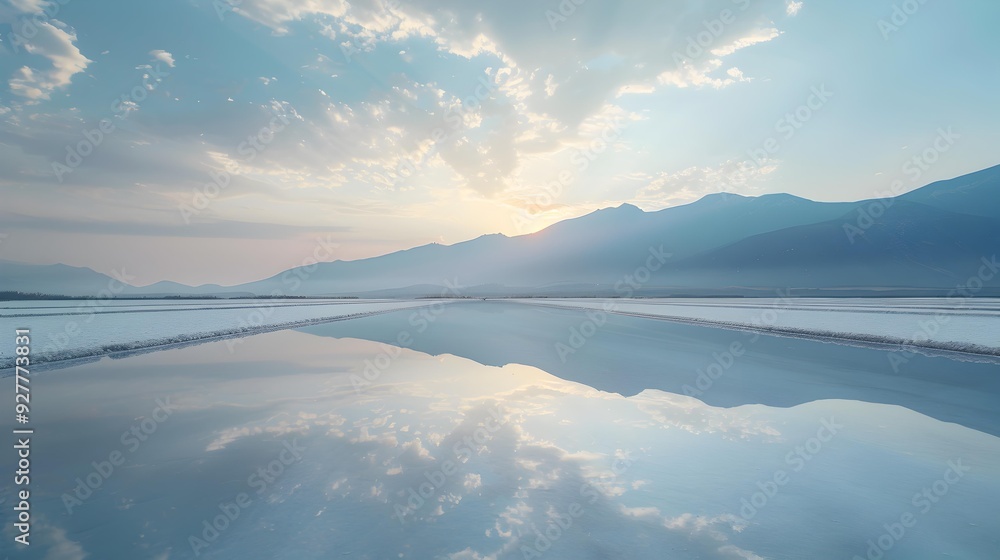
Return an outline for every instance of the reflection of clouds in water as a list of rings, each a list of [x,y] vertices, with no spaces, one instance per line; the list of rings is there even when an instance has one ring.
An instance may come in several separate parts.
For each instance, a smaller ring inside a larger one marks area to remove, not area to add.
[[[196,347],[108,363],[85,365],[65,376],[51,376],[46,394],[52,405],[45,432],[58,439],[62,455],[39,474],[38,487],[58,487],[87,470],[90,458],[99,458],[156,395],[187,404],[86,503],[87,514],[64,517],[61,500],[40,495],[32,506],[60,523],[25,558],[48,560],[46,546],[64,558],[153,557],[169,550],[171,560],[194,557],[185,538],[241,491],[250,491],[254,502],[200,558],[346,558],[525,558],[525,551],[547,548],[543,558],[760,558],[800,551],[802,557],[852,557],[916,490],[939,477],[946,460],[962,457],[975,471],[935,507],[935,531],[910,532],[897,550],[907,558],[952,546],[940,537],[959,539],[970,557],[988,557],[998,528],[992,507],[1000,498],[1000,439],[960,426],[941,422],[900,407],[842,400],[819,401],[787,409],[753,406],[719,410],[687,397],[650,390],[628,398],[560,380],[528,366],[489,367],[451,356],[433,357],[405,349],[377,381],[358,396],[348,379],[378,345],[282,332],[258,337],[246,349],[257,361],[231,365],[224,345]],[[792,471],[792,482],[750,522],[736,517],[741,501],[785,464],[785,454],[815,435],[823,418],[836,418],[846,426],[802,472]],[[271,463],[290,440],[305,448],[259,495],[246,477]],[[120,410],[120,417],[106,417],[79,406],[82,392],[93,407]],[[279,369],[265,358],[289,354],[294,362]],[[160,363],[162,375],[135,375]]]
[[[46,516],[36,514],[31,523],[31,529],[29,539],[31,550],[24,549],[20,552],[37,552],[43,560],[83,560],[88,556],[82,546],[69,538],[65,529],[57,525],[52,524]],[[15,545],[13,539],[16,534],[12,523],[4,529],[4,538],[12,546],[22,547],[22,545]]]
[[[754,407],[748,406],[726,409],[709,407],[695,398],[654,390],[648,390],[630,398],[641,410],[649,415],[663,428],[674,428],[687,431],[693,434],[718,433],[728,439],[756,439],[766,441],[779,441],[781,434],[768,420],[752,419]]]
[[[319,414],[300,412],[293,419],[286,418],[292,414],[282,414],[285,418],[279,421],[272,418],[264,421],[238,427],[227,428],[219,432],[216,438],[207,445],[206,451],[219,451],[238,439],[262,435],[281,436],[293,433],[303,434],[315,427],[329,427],[329,434],[342,436],[343,432],[338,429],[347,420],[343,417],[332,413]]]
[[[580,424],[594,421],[594,411],[627,411],[627,421],[610,414],[606,422],[622,422],[630,430],[643,423],[659,428],[678,428],[691,434],[716,433],[725,438],[772,437],[778,433],[764,421],[751,422],[746,414],[707,407],[691,398],[648,392],[631,400],[558,379],[524,366],[486,368],[449,356],[438,360],[440,375],[399,383],[389,380],[378,396],[360,403],[336,398],[282,403],[296,414],[279,412],[262,421],[220,430],[209,449],[220,450],[242,438],[275,437],[296,433],[310,439],[308,458],[288,476],[297,480],[286,488],[307,490],[290,499],[290,492],[259,514],[270,519],[321,517],[328,525],[307,524],[293,527],[304,553],[342,547],[345,540],[371,558],[486,558],[523,557],[523,547],[538,548],[537,539],[560,520],[573,519],[564,538],[552,543],[554,557],[592,558],[642,555],[647,550],[688,550],[694,558],[756,558],[728,542],[728,536],[742,529],[742,520],[720,513],[714,516],[686,514],[668,516],[650,504],[626,506],[621,500],[653,484],[647,479],[640,480],[621,465],[640,461],[645,448],[622,449],[611,432],[593,434],[597,449],[565,448],[557,442]],[[500,372],[482,389],[466,383],[447,393],[439,389],[456,366],[473,377]],[[253,536],[229,541],[227,557],[252,550]],[[378,527],[378,538],[337,530],[339,522],[351,526]],[[580,510],[579,518],[570,516],[571,506]]]

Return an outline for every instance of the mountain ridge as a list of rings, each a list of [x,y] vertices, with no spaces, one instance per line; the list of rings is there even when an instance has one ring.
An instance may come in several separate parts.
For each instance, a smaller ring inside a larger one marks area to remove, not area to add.
[[[956,280],[955,267],[1000,245],[1000,165],[948,180],[935,182],[895,197],[848,202],[818,202],[782,192],[752,197],[729,193],[713,193],[689,204],[647,212],[628,202],[565,220],[533,233],[515,236],[493,233],[449,245],[430,243],[383,255],[349,261],[339,260],[290,269],[257,281],[230,286],[191,286],[169,281],[124,289],[128,295],[271,294],[315,296],[405,292],[408,286],[444,286],[458,278],[466,286],[507,286],[513,291],[549,290],[553,286],[608,286],[644,265],[651,249],[673,255],[645,288],[722,289],[738,285],[755,289],[782,287],[842,289],[853,287],[904,286],[939,289]],[[7,265],[0,272],[0,289],[67,295],[95,295],[112,279],[88,268],[53,269],[54,265]]]

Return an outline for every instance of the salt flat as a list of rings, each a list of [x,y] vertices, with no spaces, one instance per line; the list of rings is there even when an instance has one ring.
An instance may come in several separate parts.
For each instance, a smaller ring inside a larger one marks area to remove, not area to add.
[[[97,304],[95,300],[75,301],[66,300],[41,302],[13,302],[0,309],[0,331],[13,333],[15,329],[30,329],[33,336],[32,361],[36,366],[43,363],[123,352],[219,337],[231,337],[430,305],[430,301],[350,300],[303,301],[299,300],[243,300],[239,302],[216,300],[181,302],[170,300],[123,300]],[[0,369],[11,368],[14,363],[13,346],[3,345],[0,349]]]
[[[914,350],[1000,356],[1000,300],[953,298],[848,298],[618,299],[546,298],[505,300],[530,305],[612,312],[618,314],[757,331],[777,335],[826,339],[850,343],[887,345]],[[372,314],[442,304],[431,300],[207,300],[33,301],[9,302],[0,307],[0,330],[31,328],[34,333],[35,362],[50,362],[124,352],[219,337],[239,337],[261,332],[366,316]],[[12,347],[0,347],[0,370],[13,366]],[[469,305],[461,300],[450,300],[447,305]]]
[[[756,330],[762,332],[927,349],[1000,356],[1000,299],[950,298],[826,298],[612,299],[566,299],[554,298],[517,300],[523,303],[609,311],[621,314]]]
[[[314,558],[587,559],[612,558],[736,560],[771,558],[841,560],[867,556],[872,542],[881,542],[893,558],[991,558],[1000,526],[994,508],[1000,497],[1000,438],[894,405],[839,399],[818,400],[786,409],[756,404],[723,409],[686,396],[651,389],[626,397],[560,378],[527,365],[488,366],[451,355],[434,355],[375,342],[310,333],[355,324],[355,320],[251,336],[232,354],[223,341],[74,366],[36,377],[35,431],[48,444],[38,450],[35,486],[47,490],[34,498],[40,537],[23,558],[47,560],[68,549],[92,558]],[[157,418],[144,441],[121,439],[126,429]],[[369,361],[381,364],[378,374],[358,387]],[[103,466],[116,451],[123,459],[118,467]],[[388,322],[391,313],[356,321]],[[11,504],[12,493],[0,486],[0,498]],[[622,372],[639,367],[625,361]]]

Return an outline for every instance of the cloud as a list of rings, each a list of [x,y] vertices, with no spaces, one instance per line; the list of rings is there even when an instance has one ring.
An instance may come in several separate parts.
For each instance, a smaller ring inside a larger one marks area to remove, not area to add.
[[[740,69],[735,67],[727,69],[724,74],[719,76],[712,75],[722,64],[722,60],[712,60],[701,69],[689,66],[678,70],[661,74],[658,79],[660,83],[674,85],[681,88],[708,86],[716,89],[720,89],[741,82],[749,82],[753,79],[746,77]]]
[[[37,537],[33,535],[31,542],[34,549],[38,549],[37,557],[43,560],[82,560],[89,555],[79,543],[69,538],[65,528],[52,524],[47,517],[43,515],[36,518],[34,527]],[[12,529],[5,532],[5,538],[12,538]]]
[[[727,161],[715,166],[693,166],[674,173],[662,172],[640,189],[635,198],[640,205],[648,209],[657,209],[695,201],[709,194],[722,192],[744,194],[756,194],[759,187],[769,174],[773,173],[777,168],[775,162],[765,162],[765,165],[758,165],[752,161]]]
[[[246,0],[240,3],[233,3],[235,7],[233,11],[248,18],[270,27],[276,35],[283,35],[289,32],[288,23],[299,20],[308,15],[324,15],[338,17],[346,16],[350,7],[348,3],[342,0],[325,1],[321,0]],[[374,1],[366,4],[375,4]]]
[[[741,49],[760,43],[768,42],[776,38],[780,35],[780,31],[772,27],[767,28],[758,29],[734,40],[730,43],[718,48],[712,50],[711,54],[721,57],[730,55]]]
[[[351,231],[350,227],[334,225],[285,224],[239,221],[220,219],[193,222],[189,224],[178,222],[157,223],[148,221],[109,221],[30,216],[16,213],[0,212],[0,219],[11,228],[79,234],[126,236],[155,236],[216,238],[253,239],[288,239],[298,236],[306,236],[320,231],[342,233]]]
[[[41,69],[24,66],[15,72],[9,83],[11,92],[33,101],[48,100],[53,91],[67,86],[75,74],[83,72],[92,61],[86,58],[74,44],[77,39],[77,35],[57,20],[37,23],[37,33],[24,47],[28,53],[45,57],[51,62],[51,68]]]
[[[153,50],[148,53],[155,59],[165,63],[170,67],[175,67],[175,61],[172,54],[166,51],[162,50]]]
[[[439,163],[458,176],[460,184],[489,198],[509,190],[529,157],[555,154],[580,138],[580,127],[625,93],[651,93],[671,87],[722,88],[752,80],[739,69],[724,64],[723,59],[738,50],[775,39],[780,33],[766,15],[785,6],[781,0],[735,4],[730,0],[710,0],[690,9],[672,3],[628,2],[573,4],[570,13],[549,14],[545,6],[530,0],[513,0],[507,4],[472,3],[455,0],[409,0],[405,2],[320,2],[316,0],[244,0],[235,11],[284,35],[312,32],[357,50],[347,64],[356,64],[395,87],[414,92],[425,89],[440,90],[429,109],[426,99],[368,100],[380,109],[372,116],[355,102],[334,108],[343,117],[334,128],[347,128],[371,137],[368,120],[396,120],[396,125],[385,138],[374,134],[378,157],[368,158],[360,175],[345,170],[346,179],[398,189],[399,180],[384,181],[369,175],[418,160],[421,174]],[[447,140],[423,144],[415,139],[429,137],[426,120],[411,110],[415,105],[439,116],[469,94],[433,81],[399,83],[413,67],[401,75],[364,61],[379,56],[381,46],[391,44],[383,52],[399,52],[399,42],[416,37],[430,42],[440,51],[457,58],[448,63],[469,65],[504,83],[479,106],[464,112],[460,126],[448,129]],[[713,33],[682,68],[674,55],[685,52],[690,40],[702,41],[705,21],[717,19],[727,10],[736,16]],[[349,152],[366,145],[360,140],[342,149]],[[663,21],[672,21],[671,33],[663,33]],[[394,136],[398,136],[394,146],[384,146]]]
[[[305,117],[294,130],[284,131],[252,163],[240,162],[241,173],[263,186],[287,189],[348,187],[373,192],[421,189],[427,196],[429,187],[445,183],[491,199],[516,187],[522,179],[534,182],[524,171],[534,163],[591,140],[587,124],[616,109],[622,93],[652,93],[667,87],[725,87],[752,79],[739,69],[721,63],[726,54],[778,36],[772,25],[763,25],[758,3],[751,4],[713,40],[695,66],[676,72],[670,53],[685,46],[686,34],[697,35],[705,19],[733,6],[731,0],[712,0],[692,14],[673,6],[622,3],[603,8],[583,4],[553,31],[543,7],[525,0],[516,0],[510,8],[454,1],[356,2],[305,0],[243,0],[233,12],[269,27],[277,35],[296,35],[295,40],[332,41],[335,47],[347,42],[360,50],[345,62],[334,53],[308,65],[318,71],[353,81],[360,77],[377,83],[365,99],[343,99],[330,89],[312,99],[295,99],[295,105]],[[238,157],[234,149],[246,136],[246,123],[256,122],[243,106],[212,117],[215,137],[200,137],[206,120],[172,120],[169,126],[130,116],[145,140],[171,145],[171,183],[184,188],[224,161],[204,155],[223,152],[229,160]],[[134,148],[132,134],[123,132],[96,157],[74,173],[74,181],[108,182],[109,176],[88,177],[102,171],[121,178],[118,184],[149,183],[150,161],[128,163],[147,150]],[[381,63],[381,58],[404,50],[399,43],[416,37],[441,51],[440,61],[458,75],[474,77],[458,82],[433,75],[421,80],[412,76],[427,69],[409,59],[403,69]],[[25,67],[12,84],[24,95],[42,98],[47,90],[38,71]],[[659,23],[650,22],[649,9],[654,9],[660,21],[677,20],[677,31],[665,38]],[[156,60],[173,67],[176,57],[165,49],[147,51]],[[259,82],[273,87],[277,78],[264,75]],[[494,84],[480,95],[481,81]],[[613,14],[616,26],[601,25]]]
[[[789,0],[786,7],[786,13],[791,16],[797,15],[803,6],[803,2],[799,1]]]
[[[26,14],[33,14],[41,12],[48,0],[8,0],[12,8],[16,11]]]
[[[248,18],[263,27],[259,42],[276,53],[281,64],[246,67],[245,54],[202,52],[204,64],[226,69],[227,89],[211,91],[191,76],[175,76],[140,106],[128,100],[120,105],[129,125],[105,137],[98,150],[56,186],[51,162],[63,162],[86,126],[108,116],[107,103],[76,99],[79,109],[27,115],[24,102],[13,104],[0,129],[11,141],[0,145],[0,161],[15,170],[0,185],[39,185],[41,189],[17,195],[19,204],[45,198],[53,229],[67,231],[83,227],[67,218],[82,205],[97,212],[94,229],[131,236],[138,222],[150,223],[149,231],[181,240],[195,236],[220,239],[258,220],[269,224],[256,235],[285,239],[300,233],[278,224],[333,219],[360,233],[363,217],[390,211],[400,225],[369,246],[395,249],[443,236],[449,243],[478,232],[481,223],[468,217],[480,211],[498,232],[509,226],[507,206],[538,208],[539,186],[577,169],[570,158],[606,135],[607,121],[622,116],[628,130],[587,173],[574,173],[575,186],[544,204],[545,218],[577,216],[579,208],[621,201],[594,192],[607,167],[633,164],[622,159],[627,149],[641,147],[644,122],[665,119],[677,108],[656,98],[676,88],[717,89],[747,84],[759,70],[748,61],[737,67],[727,57],[738,50],[774,39],[779,32],[769,17],[784,13],[784,0],[752,2],[743,10],[731,0],[708,0],[687,11],[673,3],[639,2],[583,3],[553,29],[545,13],[559,4],[512,0],[511,6],[443,0],[378,1],[242,0],[227,18]],[[51,72],[30,61],[10,80],[15,99],[45,100],[91,62],[80,54],[72,30],[54,23],[38,34],[65,41],[37,46],[40,52],[63,53]],[[231,183],[201,216],[205,220],[179,231],[177,209],[223,170],[230,171]],[[726,8],[738,16],[709,41],[687,67],[678,68],[672,57]],[[276,102],[296,116],[248,159],[244,144],[272,121]],[[175,66],[177,45],[158,42],[133,46],[149,55],[144,65]],[[419,216],[452,215],[444,230],[414,241],[412,233],[426,228]],[[115,99],[114,80],[93,80],[94,99]],[[654,179],[664,163],[633,162]],[[116,207],[98,206],[97,192],[115,195]],[[295,89],[296,76],[282,69],[297,69],[313,85]],[[640,93],[653,103],[641,113],[634,107]],[[357,49],[348,60],[339,48],[345,43]],[[116,227],[122,207],[133,213]],[[476,205],[476,212],[452,212],[468,204]],[[375,250],[367,247],[356,256],[373,256]]]

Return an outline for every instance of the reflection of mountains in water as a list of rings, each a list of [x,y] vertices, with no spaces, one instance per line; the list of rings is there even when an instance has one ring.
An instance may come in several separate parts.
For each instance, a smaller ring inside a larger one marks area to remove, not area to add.
[[[544,558],[660,558],[674,550],[686,558],[721,559],[782,556],[791,544],[800,558],[850,557],[923,486],[934,482],[954,459],[974,469],[957,490],[934,506],[934,530],[909,534],[905,544],[936,553],[958,542],[974,557],[986,557],[993,544],[1000,444],[996,438],[899,407],[845,400],[822,400],[788,408],[762,406],[714,407],[692,398],[651,389],[627,398],[597,391],[526,365],[484,366],[462,357],[438,356],[353,338],[332,339],[285,330],[257,336],[234,357],[222,343],[100,364],[86,364],[46,379],[46,401],[58,414],[44,415],[54,458],[41,476],[56,483],[86,479],[118,445],[120,432],[148,413],[155,397],[168,396],[177,410],[94,493],[78,515],[68,516],[59,494],[44,496],[31,505],[86,554],[102,558],[143,557],[150,549],[192,558],[188,550],[222,558],[317,557],[428,558],[536,557],[523,550],[542,550]],[[396,356],[369,388],[353,391],[349,378],[383,350]],[[403,312],[356,320],[411,332],[415,341],[436,339],[441,322],[417,334]],[[42,558],[61,543],[38,539],[28,557]],[[772,493],[766,488],[779,472],[792,482]],[[507,305],[492,318],[523,319]],[[818,519],[836,519],[834,529],[817,533]],[[150,539],[120,539],[120,535],[152,534]],[[239,519],[223,517],[239,502]],[[110,418],[93,414],[95,406],[112,413]],[[745,514],[744,501],[757,509]]]
[[[410,349],[435,356],[451,354],[494,367],[513,363],[533,366],[560,378],[581,383],[598,390],[632,396],[648,389],[692,395],[712,406],[732,407],[750,404],[789,407],[817,400],[842,399],[900,405],[938,419],[1000,436],[1000,417],[994,407],[1000,395],[1000,377],[996,376],[997,364],[987,357],[962,356],[964,362],[947,357],[910,354],[896,373],[885,349],[779,336],[757,335],[751,332],[610,314],[605,324],[579,348],[561,360],[556,344],[566,344],[572,332],[586,317],[584,311],[546,308],[499,302],[471,302],[452,305],[421,333],[408,323],[408,311],[302,328],[301,332],[336,338],[357,338],[397,346],[400,333],[409,332]],[[711,364],[728,363],[734,342],[745,351],[704,388]]]

